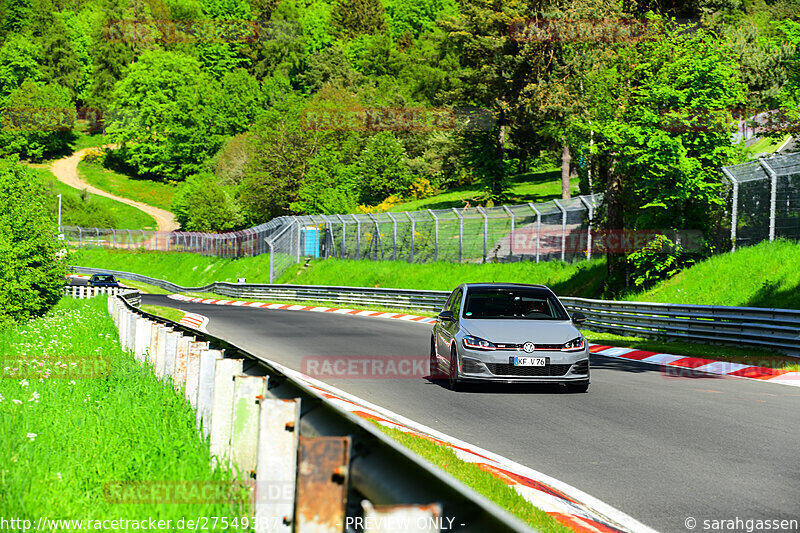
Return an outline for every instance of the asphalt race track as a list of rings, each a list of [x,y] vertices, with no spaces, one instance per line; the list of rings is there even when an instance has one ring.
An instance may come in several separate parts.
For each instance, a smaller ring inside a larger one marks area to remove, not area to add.
[[[660,532],[686,532],[685,518],[696,518],[701,531],[703,520],[800,519],[800,388],[717,376],[667,377],[655,366],[592,355],[592,384],[588,394],[569,394],[556,387],[519,387],[497,386],[456,393],[429,379],[324,379],[328,383],[399,414],[558,478],[608,503]],[[183,303],[158,295],[142,295],[142,303],[180,308],[210,317],[208,331],[258,355],[302,371],[303,357],[384,356],[428,356],[431,325],[322,313]]]

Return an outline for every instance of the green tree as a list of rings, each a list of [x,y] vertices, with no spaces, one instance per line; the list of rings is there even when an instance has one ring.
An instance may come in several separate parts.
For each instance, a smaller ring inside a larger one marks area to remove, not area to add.
[[[189,175],[198,173],[204,160],[215,153],[222,141],[223,128],[219,123],[213,103],[219,101],[219,86],[204,73],[195,59],[173,52],[152,51],[144,53],[115,88],[111,110],[112,117],[106,128],[115,141],[122,143],[120,157],[141,176],[157,179],[183,180]]]
[[[373,34],[387,30],[384,7],[380,0],[336,0],[332,12],[332,22],[341,34],[348,37],[353,37],[363,34]]]
[[[59,300],[66,272],[66,259],[60,255],[61,246],[56,237],[56,224],[45,202],[46,196],[32,173],[14,160],[0,160],[0,323],[13,321],[21,322],[44,313]]]
[[[171,206],[174,213],[183,230],[202,232],[219,232],[231,230],[241,226],[243,219],[239,208],[232,196],[225,188],[221,186],[212,174],[199,174],[190,177],[181,186],[174,198]]]
[[[41,48],[22,35],[13,33],[0,47],[0,102],[26,80],[40,81],[43,79],[40,66],[41,60]]]
[[[392,132],[380,132],[368,139],[356,162],[356,168],[360,176],[361,188],[361,201],[370,204],[377,204],[390,195],[404,195],[413,181],[413,177],[408,168],[406,161],[407,157],[403,145]]]

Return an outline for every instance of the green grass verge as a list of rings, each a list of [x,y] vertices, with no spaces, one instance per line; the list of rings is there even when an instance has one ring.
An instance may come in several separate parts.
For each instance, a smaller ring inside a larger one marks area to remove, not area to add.
[[[463,282],[516,282],[548,285],[560,296],[574,296],[599,297],[606,268],[604,259],[569,264],[556,261],[538,263],[530,262],[476,264],[472,263],[437,263],[411,264],[401,261],[380,262],[329,259],[325,260],[312,260],[307,267],[300,266],[290,267],[279,279],[280,283],[319,285],[353,285],[357,286],[441,290],[450,291]]]
[[[518,204],[531,202],[538,203],[561,198],[560,169],[553,169],[541,172],[521,174],[510,178],[506,192],[509,204]],[[411,211],[427,209],[437,209],[462,208],[468,203],[473,207],[477,205],[476,200],[483,192],[479,187],[471,186],[448,191],[424,199],[414,200],[398,204],[388,210],[394,212]],[[578,194],[578,178],[573,178],[570,182],[573,195]]]
[[[109,315],[105,298],[77,300],[65,298],[48,315],[19,326],[3,328],[0,338],[0,357],[9,368],[0,383],[0,493],[0,516],[27,519],[36,524],[40,516],[64,519],[140,519],[173,520],[193,516],[250,516],[249,505],[228,502],[180,503],[167,496],[152,503],[115,502],[105,495],[120,494],[117,483],[154,482],[189,482],[183,486],[196,491],[207,482],[230,482],[231,472],[211,469],[208,441],[197,436],[194,411],[181,396],[154,376],[151,370],[120,349],[117,332]],[[94,373],[81,376],[58,374],[58,362]],[[12,368],[33,368],[25,381],[7,376]],[[50,379],[37,379],[43,369],[51,369]],[[106,364],[85,365],[99,359]],[[86,530],[86,526],[69,529]]]
[[[140,305],[141,310],[151,314],[156,315],[174,322],[179,322],[184,317],[186,313],[178,309],[169,307],[150,305]]]
[[[98,164],[81,161],[78,166],[78,170],[80,177],[93,186],[117,196],[137,201],[169,211],[172,199],[177,190],[176,185],[151,180],[131,177],[103,167]]]
[[[28,166],[44,186],[47,192],[52,211],[57,218],[58,206],[57,194],[62,194],[62,225],[67,226],[98,227],[120,229],[155,229],[156,223],[154,218],[138,209],[115,200],[84,192],[71,187],[58,181],[49,169],[38,166]]]
[[[561,524],[548,514],[532,505],[502,480],[472,464],[459,459],[451,449],[437,444],[427,439],[405,433],[396,429],[374,424],[384,433],[470,487],[541,533],[570,533],[574,530]]]
[[[787,139],[790,135],[787,135],[779,139],[761,138],[745,150],[751,157],[755,157],[760,154],[769,153],[774,153]]]
[[[755,246],[739,248],[736,252],[716,255],[681,272],[672,278],[643,293],[627,295],[627,300],[670,303],[787,308],[800,310],[800,242],[780,240],[774,242],[763,242]]]
[[[77,121],[75,133],[76,137],[72,147],[73,151],[78,151],[86,148],[97,147],[101,146],[110,142],[109,138],[104,136],[102,133],[89,133],[86,121]]]
[[[246,278],[249,283],[269,283],[269,256],[265,254],[259,256],[236,259],[226,259],[204,256],[199,254],[175,252],[158,252],[139,250],[116,250],[99,248],[74,250],[69,260],[71,265],[75,265],[133,272],[151,277],[167,280],[186,287],[193,286],[201,286],[216,281],[236,282],[239,277]]]

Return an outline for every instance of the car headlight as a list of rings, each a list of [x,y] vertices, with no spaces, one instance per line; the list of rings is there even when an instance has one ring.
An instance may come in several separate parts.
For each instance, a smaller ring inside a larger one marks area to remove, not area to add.
[[[566,342],[563,346],[561,351],[576,351],[583,350],[585,346],[585,342],[583,337],[579,337]]]
[[[491,342],[477,337],[471,336],[464,336],[463,343],[466,348],[482,350],[496,350],[496,346]]]

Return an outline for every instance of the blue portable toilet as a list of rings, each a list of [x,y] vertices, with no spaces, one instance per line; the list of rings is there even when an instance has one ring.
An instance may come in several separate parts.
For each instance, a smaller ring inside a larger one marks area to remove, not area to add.
[[[319,258],[319,253],[320,245],[319,239],[320,237],[318,228],[314,226],[308,226],[301,229],[301,235],[303,243],[303,249],[305,257],[312,257]]]

